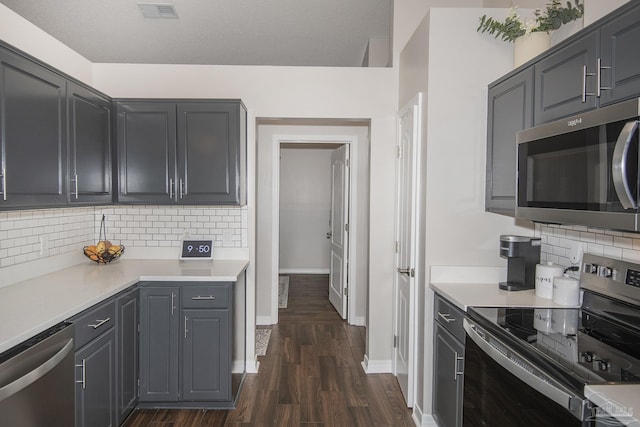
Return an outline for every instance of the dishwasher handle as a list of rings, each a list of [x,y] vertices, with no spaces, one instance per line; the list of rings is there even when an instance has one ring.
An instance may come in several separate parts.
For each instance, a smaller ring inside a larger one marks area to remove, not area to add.
[[[19,392],[44,376],[61,363],[69,353],[73,350],[74,346],[73,338],[69,338],[59,351],[58,351],[44,362],[21,377],[7,384],[0,387],[0,401],[4,400],[9,397]]]
[[[468,336],[481,350],[502,367],[529,386],[539,392],[566,409],[578,419],[584,420],[586,416],[585,411],[588,405],[588,401],[582,397],[563,389],[555,380],[534,365],[528,362],[526,358],[517,353],[495,337],[465,318],[463,322],[463,326]]]

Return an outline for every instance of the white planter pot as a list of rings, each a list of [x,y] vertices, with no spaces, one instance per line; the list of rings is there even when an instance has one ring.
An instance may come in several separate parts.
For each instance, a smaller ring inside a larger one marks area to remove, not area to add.
[[[514,42],[514,68],[523,64],[544,51],[550,47],[551,37],[549,33],[543,32],[532,32],[532,33],[519,37]]]
[[[561,41],[581,30],[584,27],[583,18],[570,22],[561,26],[556,30],[551,33],[551,45],[555,45]]]

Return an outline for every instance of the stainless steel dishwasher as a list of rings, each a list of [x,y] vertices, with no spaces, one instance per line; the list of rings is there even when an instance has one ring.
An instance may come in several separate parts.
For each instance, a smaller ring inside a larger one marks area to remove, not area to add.
[[[73,325],[61,323],[0,355],[0,424],[4,427],[72,427],[75,422],[74,386],[74,356]]]

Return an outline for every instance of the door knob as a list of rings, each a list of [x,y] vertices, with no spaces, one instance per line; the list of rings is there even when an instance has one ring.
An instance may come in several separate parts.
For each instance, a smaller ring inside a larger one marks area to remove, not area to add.
[[[415,271],[414,269],[408,268],[405,269],[401,268],[397,268],[397,272],[401,274],[404,274],[410,277],[414,277]]]

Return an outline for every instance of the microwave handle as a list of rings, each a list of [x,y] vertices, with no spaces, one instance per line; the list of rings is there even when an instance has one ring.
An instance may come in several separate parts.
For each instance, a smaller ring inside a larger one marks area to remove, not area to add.
[[[627,155],[632,138],[640,123],[639,121],[631,121],[626,123],[621,132],[615,146],[612,161],[612,174],[615,190],[622,205],[626,209],[636,209],[638,205],[636,200],[634,200],[629,187],[629,183],[626,178],[627,162]]]

